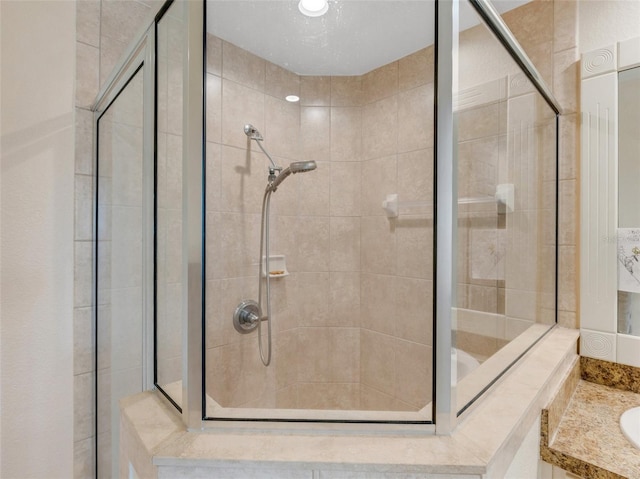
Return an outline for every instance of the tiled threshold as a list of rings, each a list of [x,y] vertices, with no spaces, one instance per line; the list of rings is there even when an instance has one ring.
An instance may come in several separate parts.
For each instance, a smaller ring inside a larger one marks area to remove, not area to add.
[[[624,411],[640,404],[640,368],[613,363],[585,357],[581,357],[555,398],[542,413],[541,436],[541,455],[543,460],[586,479],[601,479],[640,478],[640,450],[635,449],[623,435],[619,425],[619,418]]]
[[[224,472],[231,477],[333,477],[395,477],[429,478],[447,476],[453,478],[503,477],[524,438],[538,417],[542,408],[550,402],[577,362],[576,350],[578,331],[556,327],[528,352],[519,363],[506,374],[465,417],[451,436],[441,436],[411,433],[393,435],[371,431],[334,434],[329,431],[305,430],[274,430],[208,429],[200,431],[186,431],[180,418],[156,392],[147,392],[125,399],[121,404],[121,467],[128,467],[129,461],[140,477],[202,477]]]

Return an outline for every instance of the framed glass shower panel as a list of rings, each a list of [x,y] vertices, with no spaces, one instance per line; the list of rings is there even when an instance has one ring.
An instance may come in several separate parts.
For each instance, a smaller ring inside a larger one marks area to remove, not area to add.
[[[97,323],[97,477],[111,477],[118,474],[119,415],[119,399],[143,391],[147,386],[147,326],[144,315],[148,313],[145,292],[151,284],[144,252],[150,237],[143,217],[150,207],[144,182],[145,165],[144,122],[145,69],[142,63],[99,117],[97,123],[97,250],[97,280],[96,285]]]
[[[454,299],[452,326],[458,364],[468,364],[473,371],[468,378],[457,377],[457,409],[459,415],[555,324],[557,293],[557,113],[538,89],[514,54],[498,38],[488,27],[469,3],[463,1],[460,5],[460,24],[457,32],[456,79],[454,90],[454,153],[456,160],[457,210]],[[524,11],[512,11],[511,16],[526,15]]]
[[[390,1],[375,2],[385,20],[375,23],[360,15],[368,2],[329,2],[329,11],[320,19],[302,15],[296,1],[266,2],[207,1],[206,134],[207,165],[206,208],[205,389],[208,419],[413,423],[431,423],[433,360],[434,57],[434,2]],[[315,161],[317,169],[287,178],[270,197],[270,261],[274,266],[270,281],[273,361],[266,367],[260,359],[259,340],[267,348],[267,325],[264,321],[261,340],[256,331],[241,335],[233,326],[234,309],[245,299],[258,300],[259,281],[263,283],[263,303],[266,278],[259,277],[262,204],[271,161],[284,168],[297,161]],[[250,123],[259,133],[261,140],[245,135],[244,126]]]

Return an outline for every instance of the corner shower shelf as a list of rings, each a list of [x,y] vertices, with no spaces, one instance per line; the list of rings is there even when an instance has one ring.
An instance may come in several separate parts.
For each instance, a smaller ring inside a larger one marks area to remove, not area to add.
[[[270,271],[269,278],[280,278],[285,277],[289,275],[286,265],[285,255],[269,255],[269,267]],[[266,257],[263,256],[262,260],[263,262],[263,266],[262,270],[266,272]],[[266,273],[263,273],[262,277],[266,277]]]

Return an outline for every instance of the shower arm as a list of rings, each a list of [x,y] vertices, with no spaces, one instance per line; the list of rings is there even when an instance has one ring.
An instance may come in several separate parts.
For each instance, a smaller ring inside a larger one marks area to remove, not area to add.
[[[257,144],[270,161],[271,165],[269,168],[269,172],[270,180],[271,181],[275,180],[275,175],[276,171],[281,172],[283,168],[282,167],[277,165],[269,154],[264,148],[261,144],[259,139],[255,138],[251,138],[254,139]]]

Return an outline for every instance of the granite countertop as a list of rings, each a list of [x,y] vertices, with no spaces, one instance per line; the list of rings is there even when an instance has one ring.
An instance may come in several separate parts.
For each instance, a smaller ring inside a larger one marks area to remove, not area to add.
[[[633,407],[640,406],[640,384],[637,380],[638,369],[588,358],[581,358],[579,371],[569,378],[565,386],[552,402],[549,408],[543,411],[542,420],[542,429],[541,454],[544,460],[586,479],[597,478],[640,478],[640,450],[636,449],[622,434],[619,424],[619,418],[624,411]]]

